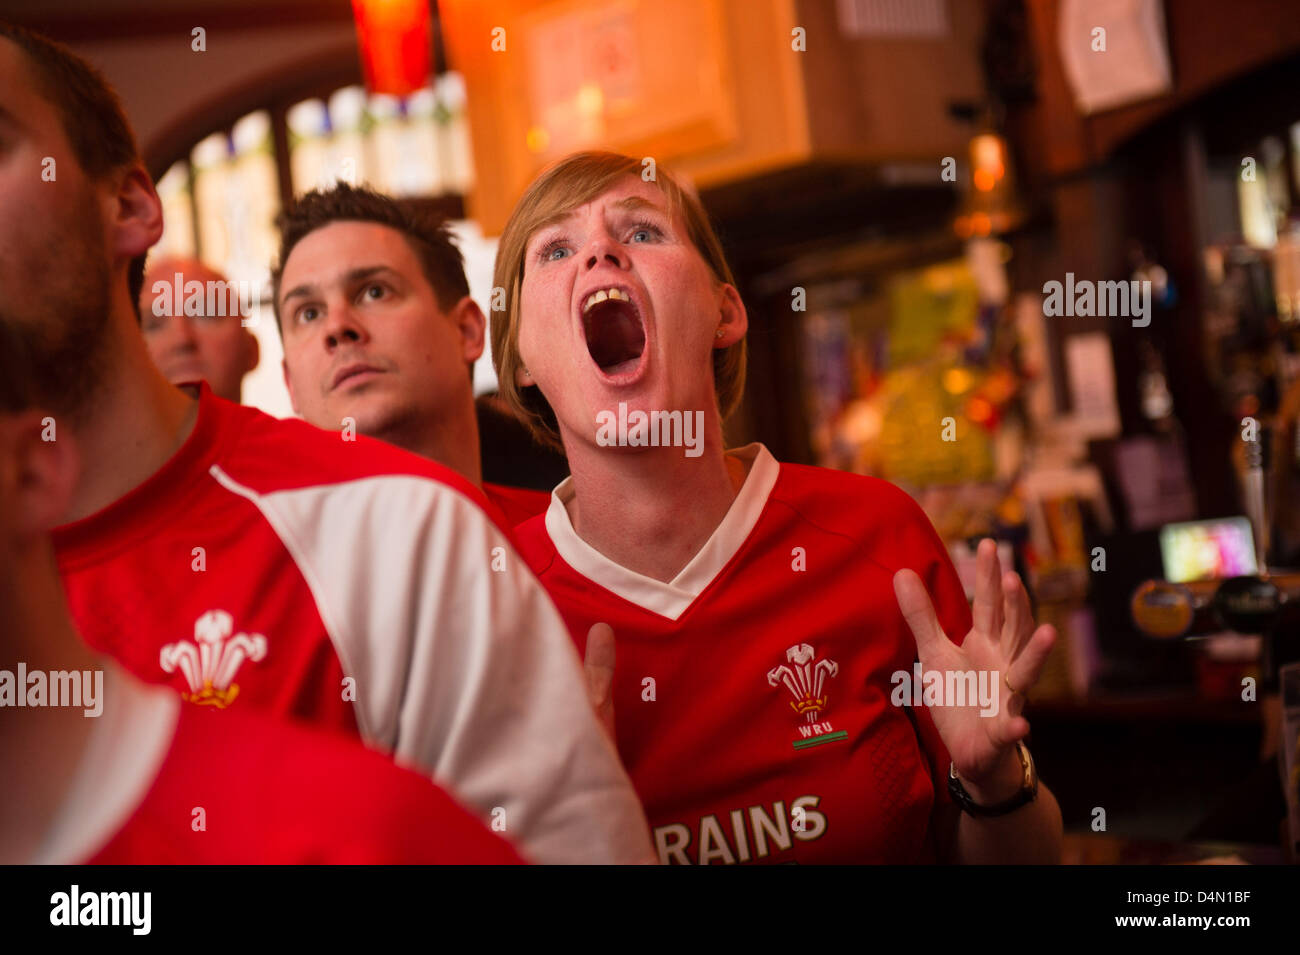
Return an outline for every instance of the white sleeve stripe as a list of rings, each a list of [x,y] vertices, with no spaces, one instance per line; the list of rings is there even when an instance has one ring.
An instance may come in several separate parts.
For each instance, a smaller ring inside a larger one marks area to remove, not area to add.
[[[324,589],[320,581],[315,579],[311,563],[306,556],[306,549],[296,538],[288,524],[270,507],[265,505],[263,495],[237,482],[215,463],[209,471],[217,481],[233,493],[250,501],[259,511],[288,551],[309,590],[345,676],[355,678],[355,672],[349,661],[343,642],[338,636],[342,633],[341,621],[332,619],[328,603],[323,599]],[[374,739],[364,707],[353,703],[352,707],[361,737],[369,742]],[[342,700],[342,687],[340,687],[340,700]]]
[[[544,863],[642,862],[654,859],[644,814],[615,750],[591,711],[576,650],[553,604],[506,537],[471,498],[435,480],[413,475],[387,475],[257,495],[214,467],[214,478],[256,505],[278,535],[307,582],[346,673],[356,676],[356,712],[365,737],[400,760],[423,767],[487,819],[504,809],[506,832],[527,858]]]

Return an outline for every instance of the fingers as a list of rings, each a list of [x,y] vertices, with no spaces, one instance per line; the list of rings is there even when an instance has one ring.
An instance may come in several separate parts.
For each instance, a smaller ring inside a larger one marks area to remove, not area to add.
[[[1018,574],[1008,570],[1002,577],[1002,588],[1006,610],[1006,620],[1003,632],[1009,643],[1004,647],[1009,659],[1015,660],[1032,635],[1033,619],[1027,593]]]
[[[920,578],[914,571],[903,569],[895,574],[893,580],[896,597],[899,607],[915,638],[919,656],[923,659],[937,649],[946,638],[940,626],[931,600]]]
[[[1021,654],[1013,660],[1005,677],[1016,689],[1017,694],[1024,694],[1036,683],[1040,676],[1057,636],[1055,628],[1049,624],[1044,624],[1035,630]]]
[[[996,745],[1010,745],[1024,738],[1029,732],[1029,723],[1022,715],[1025,702],[1025,695],[1036,683],[1040,677],[1056,638],[1055,628],[1045,624],[1032,633],[1021,652],[1010,663],[1004,677],[1009,692],[1004,705],[1005,719],[1000,721],[994,732]],[[1021,610],[1012,609],[1011,614],[1028,614],[1027,597]],[[1008,633],[1013,633],[1009,620]],[[1020,590],[1023,597],[1023,586]]]
[[[999,745],[1011,745],[1026,737],[1030,728],[1028,721],[1018,713],[1005,722],[1001,734],[1002,738],[997,741]]]
[[[995,743],[1000,746],[1013,744],[1027,735],[1029,730],[1029,723],[1022,715],[1026,700],[1020,687],[1012,677],[1011,684],[1017,688],[1014,693],[1009,691],[1003,706],[1004,718],[997,721],[998,725],[995,730]]]
[[[583,667],[590,700],[598,719],[612,740],[614,739],[614,713],[612,689],[615,666],[615,649],[614,632],[607,623],[595,623],[588,632]]]
[[[996,542],[990,538],[983,538],[977,548],[976,587],[972,610],[973,626],[996,643],[1001,635],[1003,621],[1001,575]]]

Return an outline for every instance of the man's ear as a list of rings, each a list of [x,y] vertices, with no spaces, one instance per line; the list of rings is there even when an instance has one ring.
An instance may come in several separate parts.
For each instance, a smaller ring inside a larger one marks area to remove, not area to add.
[[[297,404],[292,383],[291,377],[288,371],[286,360],[282,359],[281,365],[283,377],[290,399],[292,409],[297,416],[302,417],[302,414]]]
[[[466,362],[472,365],[483,353],[485,345],[486,320],[477,303],[470,296],[464,296],[452,310],[451,316],[461,334],[463,345],[463,356]]]
[[[44,534],[63,522],[79,478],[79,460],[69,424],[45,413],[33,411],[0,419],[0,426],[6,433],[0,445],[11,449],[13,469],[6,477],[5,493],[13,493],[12,514],[18,534],[25,537]]]
[[[110,230],[110,246],[114,257],[129,261],[147,252],[160,239],[163,229],[163,217],[161,205],[152,181],[143,166],[136,163],[123,172],[113,201],[112,214],[108,222]]]
[[[737,290],[732,285],[724,283],[719,287],[719,323],[716,330],[723,333],[715,337],[714,348],[725,348],[737,343],[746,335],[748,326],[746,309]]]

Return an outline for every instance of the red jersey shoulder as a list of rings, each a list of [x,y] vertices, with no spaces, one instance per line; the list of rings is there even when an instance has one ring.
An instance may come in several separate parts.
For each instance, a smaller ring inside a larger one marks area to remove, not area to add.
[[[546,511],[551,498],[551,492],[494,484],[485,482],[483,488],[488,499],[498,507],[512,527],[516,526]]]
[[[262,494],[382,476],[407,476],[430,479],[454,489],[483,507],[487,500],[481,491],[458,473],[441,464],[365,435],[350,436],[345,441],[341,432],[325,431],[298,419],[277,419],[251,407],[237,405],[209,394],[205,396],[221,419],[221,430],[238,434],[236,440],[226,444],[226,450],[216,463],[235,480]]]
[[[883,479],[820,467],[782,463],[780,475],[768,501],[783,503],[796,510],[809,521],[852,537],[913,528],[916,524],[929,530],[930,522],[916,501],[901,488]]]
[[[117,835],[92,861],[104,863],[462,863],[513,864],[521,861],[514,849],[432,782],[347,738],[250,713],[226,712],[217,717],[206,711],[182,707],[173,743],[147,796]]]
[[[514,529],[514,534],[518,551],[535,574],[540,578],[551,565],[557,553],[546,527],[546,513],[544,511],[518,524]]]
[[[276,419],[257,409],[233,404],[212,396],[228,425],[237,421],[239,439],[224,457],[240,468],[238,479],[259,491],[268,492],[325,483],[333,483],[386,475],[403,475],[432,478],[478,498],[478,491],[465,479],[449,468],[408,451],[364,435],[348,436],[346,440],[341,432],[327,431],[297,419]]]

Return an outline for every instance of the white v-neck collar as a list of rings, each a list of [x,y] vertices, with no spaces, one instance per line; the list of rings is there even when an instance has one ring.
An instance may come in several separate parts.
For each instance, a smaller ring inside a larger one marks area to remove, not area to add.
[[[572,526],[565,504],[574,498],[573,477],[566,478],[555,490],[545,518],[547,532],[560,557],[586,578],[638,606],[672,620],[678,619],[728,563],[748,538],[763,511],[779,473],[779,464],[764,446],[758,442],[726,452],[730,456],[750,463],[744,484],[721,522],[699,551],[671,582],[663,582],[633,571],[609,559],[578,536]]]
[[[107,659],[103,664],[105,705],[88,740],[84,757],[31,864],[83,864],[100,851],[134,813],[150,789],[173,742],[180,706],[179,696],[170,687],[145,685]]]

